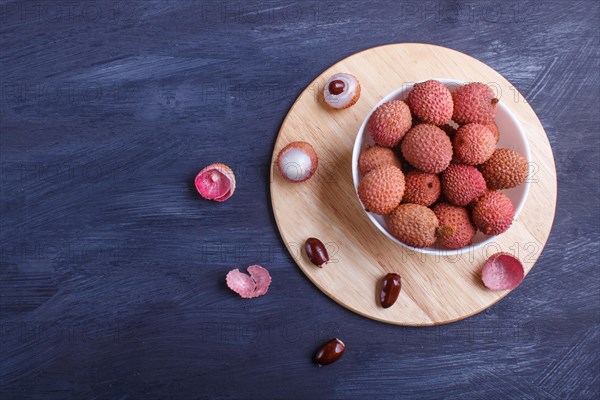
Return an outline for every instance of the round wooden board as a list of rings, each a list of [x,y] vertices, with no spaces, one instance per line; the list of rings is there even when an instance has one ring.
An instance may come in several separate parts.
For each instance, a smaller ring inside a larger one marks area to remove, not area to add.
[[[557,191],[555,165],[550,145],[541,123],[532,109],[514,87],[496,71],[474,58],[453,50],[433,45],[406,43],[372,48],[344,59],[327,70],[308,86],[293,105],[280,130],[273,153],[271,173],[271,195],[273,210],[280,233],[299,267],[317,287],[341,305],[365,317],[394,324],[419,326],[443,324],[466,318],[482,311],[507,295],[510,291],[494,292],[481,285],[480,270],[487,256],[502,251],[518,255],[528,273],[540,255],[550,233],[555,211]],[[374,105],[390,92],[406,83],[432,78],[448,78],[466,81],[481,81],[496,87],[500,94],[500,100],[511,109],[526,132],[532,156],[531,186],[525,206],[509,230],[484,248],[454,257],[430,256],[408,250],[391,241],[372,225],[362,209],[354,190],[351,171],[352,148],[361,123]],[[315,176],[305,183],[289,183],[282,178],[276,167],[276,156],[287,143],[298,140],[306,141],[312,144],[319,156],[319,167]],[[359,102],[348,110],[334,111],[322,104],[322,88],[328,77],[337,72],[353,73],[361,81],[362,93]],[[377,286],[382,277],[388,272],[398,272],[402,278],[402,289],[399,299],[393,307],[384,310],[377,303]],[[332,261],[321,270],[309,262],[302,248],[307,237],[317,237],[327,244]]]

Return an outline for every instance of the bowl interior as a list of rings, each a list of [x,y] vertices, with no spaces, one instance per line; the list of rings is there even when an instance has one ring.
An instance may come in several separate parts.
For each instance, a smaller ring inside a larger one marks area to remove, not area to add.
[[[498,104],[496,121],[500,134],[500,139],[497,147],[511,148],[523,155],[531,165],[531,158],[528,143],[524,131],[514,116],[501,100]],[[362,178],[358,170],[358,159],[362,151],[369,145],[373,145],[374,143],[366,127],[368,121],[373,111],[383,103],[396,99],[404,101],[415,83],[405,84],[405,85],[386,96],[371,110],[364,120],[360,128],[353,148],[352,165],[353,180],[356,192]],[[494,240],[494,236],[488,236],[478,231],[474,238],[471,246],[456,250],[449,250],[437,246],[422,248],[414,248],[406,245],[395,238],[388,232],[385,217],[365,211],[368,217],[377,228],[393,241],[416,252],[447,256],[460,254],[477,249]],[[515,207],[515,220],[525,204],[530,185],[529,179],[519,187],[501,191],[510,198]],[[449,79],[436,79],[448,87],[451,91],[465,84],[465,82]]]

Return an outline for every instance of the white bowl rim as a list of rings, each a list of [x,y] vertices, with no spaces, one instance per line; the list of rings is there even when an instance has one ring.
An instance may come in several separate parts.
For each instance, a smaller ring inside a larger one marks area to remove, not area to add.
[[[381,105],[398,97],[421,80],[416,82],[408,82],[399,88],[392,91],[376,104],[366,116],[358,131],[353,148],[352,161],[352,174],[356,197],[361,205],[361,207],[371,222],[384,234],[394,242],[414,252],[440,256],[455,256],[474,251],[492,242],[498,235],[488,237],[484,240],[478,243],[455,250],[445,249],[439,249],[430,247],[420,248],[416,248],[408,245],[400,241],[390,234],[374,217],[372,213],[365,210],[358,196],[358,186],[361,178],[358,169],[358,159],[361,152],[362,138],[365,133],[367,123],[373,112]],[[526,152],[525,156],[529,164],[531,159],[530,149],[527,138],[521,125],[511,110],[500,101],[497,106],[502,109],[518,129],[518,133],[524,141]],[[528,177],[524,184],[524,194],[516,205],[513,224],[524,207],[530,188],[530,182]],[[461,86],[469,83],[464,81],[446,78],[431,78],[429,79],[437,80],[446,85],[451,84]]]

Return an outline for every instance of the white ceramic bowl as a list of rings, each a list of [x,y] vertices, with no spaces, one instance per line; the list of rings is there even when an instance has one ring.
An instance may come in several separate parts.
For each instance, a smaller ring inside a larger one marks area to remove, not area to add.
[[[512,148],[521,154],[531,163],[531,157],[527,140],[524,132],[517,120],[501,99],[499,103],[495,122],[499,128],[500,136],[498,147]],[[474,238],[472,245],[456,250],[450,250],[437,246],[422,248],[414,248],[401,242],[391,235],[387,229],[387,225],[384,217],[370,212],[364,211],[375,226],[390,239],[399,244],[416,252],[445,256],[449,256],[461,254],[478,249],[494,240],[495,236],[488,236],[478,231]],[[395,99],[405,100],[413,85],[412,83],[393,91],[378,103],[365,118],[358,132],[353,149],[352,164],[353,179],[356,192],[362,178],[358,170],[358,161],[360,154],[367,146],[374,144],[366,126],[369,119],[374,110],[382,104]],[[508,190],[502,190],[510,199],[515,207],[515,220],[525,204],[529,188],[529,180],[522,185]],[[448,87],[451,91],[465,84],[465,82],[449,79],[437,79]]]

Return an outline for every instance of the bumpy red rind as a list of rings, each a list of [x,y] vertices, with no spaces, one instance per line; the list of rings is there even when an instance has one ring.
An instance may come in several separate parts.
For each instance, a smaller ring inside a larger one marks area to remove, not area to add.
[[[267,293],[269,287],[271,282],[271,278],[269,272],[264,268],[258,265],[252,265],[247,268],[248,271],[253,280],[256,282],[256,286],[255,297],[263,295]]]
[[[252,265],[247,268],[250,275],[245,274],[236,269],[229,271],[226,277],[227,286],[243,298],[254,298],[266,294],[271,282],[271,278],[268,270],[258,265]]]
[[[222,202],[230,198],[234,193],[236,186],[235,176],[231,168],[224,164],[216,163],[207,166],[199,172],[195,179],[195,186],[198,192],[203,198],[220,202]]]
[[[497,291],[502,290],[510,290],[516,288],[523,280],[525,276],[523,266],[519,259],[507,253],[497,253],[489,258],[484,265],[482,272],[482,281],[487,288]]]

